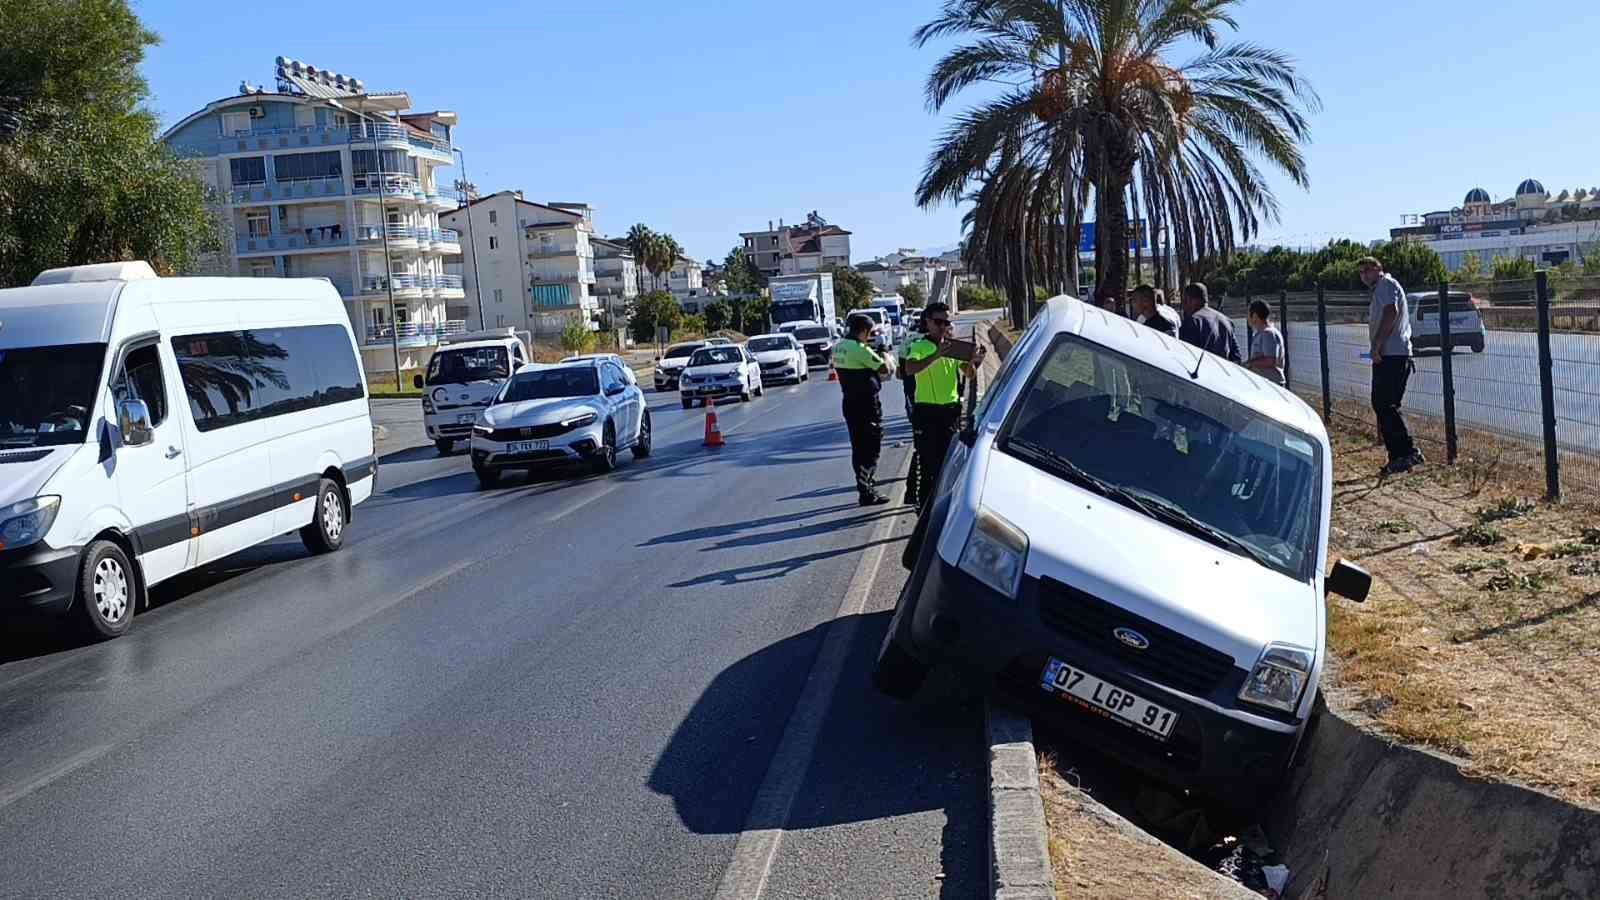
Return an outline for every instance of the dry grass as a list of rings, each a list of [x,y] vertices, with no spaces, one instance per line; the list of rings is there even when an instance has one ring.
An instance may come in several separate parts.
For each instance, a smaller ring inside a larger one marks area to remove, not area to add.
[[[1370,432],[1337,417],[1333,438],[1337,482],[1331,551],[1365,565],[1376,576],[1373,594],[1365,605],[1330,599],[1329,636],[1333,657],[1330,703],[1354,705],[1370,715],[1379,729],[1405,741],[1435,748],[1462,757],[1467,772],[1534,785],[1575,803],[1600,805],[1600,718],[1592,686],[1600,680],[1600,535],[1593,527],[1598,510],[1590,504],[1537,502],[1544,486],[1537,470],[1490,454],[1454,467],[1434,463],[1405,476],[1381,480],[1374,475],[1385,458]]]
[[[1040,759],[1040,781],[1049,836],[1049,848],[1058,900],[1098,900],[1105,897],[1120,900],[1168,900],[1172,898],[1223,898],[1235,900],[1259,896],[1228,880],[1114,815],[1066,781],[1049,755]]]

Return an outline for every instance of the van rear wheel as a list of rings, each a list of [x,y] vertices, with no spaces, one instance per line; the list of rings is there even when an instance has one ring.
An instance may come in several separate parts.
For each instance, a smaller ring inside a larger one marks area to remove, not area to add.
[[[80,570],[75,603],[79,626],[92,639],[108,639],[123,635],[131,626],[137,594],[137,583],[132,564],[120,546],[109,540],[96,540],[85,549]]]
[[[321,478],[313,512],[313,521],[300,530],[301,539],[308,550],[314,554],[324,554],[339,550],[342,546],[345,526],[348,522],[348,513],[346,509],[343,492],[337,483],[327,478]]]

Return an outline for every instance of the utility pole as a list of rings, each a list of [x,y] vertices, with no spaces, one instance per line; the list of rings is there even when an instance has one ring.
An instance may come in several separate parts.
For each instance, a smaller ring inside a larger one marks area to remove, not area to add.
[[[461,158],[461,177],[456,184],[457,191],[461,193],[466,214],[469,244],[471,248],[472,268],[474,285],[480,317],[479,330],[487,330],[486,315],[484,309],[481,283],[479,274],[472,220],[471,197],[473,186],[467,176],[463,150],[453,148],[454,153]]]

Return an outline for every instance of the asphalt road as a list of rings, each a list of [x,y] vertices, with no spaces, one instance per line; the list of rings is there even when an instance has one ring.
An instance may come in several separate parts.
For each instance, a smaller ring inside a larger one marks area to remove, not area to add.
[[[343,553],[310,559],[294,538],[276,541],[164,586],[125,639],[87,646],[24,619],[0,621],[0,897],[452,896],[681,898],[737,895],[779,897],[977,897],[987,883],[984,754],[979,707],[937,687],[915,704],[897,705],[871,692],[867,671],[903,578],[897,550],[913,524],[906,507],[856,507],[836,386],[818,379],[718,410],[727,448],[701,448],[702,412],[679,410],[675,395],[650,394],[657,454],[605,476],[554,476],[480,493],[463,457],[436,459],[430,447],[387,452],[379,476],[381,492],[356,512]],[[884,469],[903,473],[909,433],[893,415]],[[391,426],[405,419],[404,402],[383,407]]]

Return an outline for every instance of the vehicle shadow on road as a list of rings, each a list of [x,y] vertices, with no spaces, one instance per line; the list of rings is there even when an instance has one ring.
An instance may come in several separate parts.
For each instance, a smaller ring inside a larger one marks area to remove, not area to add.
[[[431,444],[422,446],[414,446],[388,452],[379,456],[379,465],[420,461],[439,458],[437,451]]]
[[[672,798],[681,822],[698,834],[735,834],[745,830],[780,828],[790,833],[785,842],[804,842],[806,830],[937,811],[943,812],[941,897],[979,897],[987,887],[985,796],[986,778],[981,740],[981,705],[940,681],[932,682],[910,703],[893,702],[871,687],[870,668],[891,616],[888,611],[840,618],[777,642],[739,660],[718,674],[673,734],[651,772],[647,787]],[[784,722],[758,722],[762,710],[779,710],[785,721],[829,629],[840,629],[848,647],[841,676],[828,703],[803,780],[786,819],[757,819],[752,804],[784,730]],[[889,836],[874,836],[878,840],[861,843],[863,855],[882,853]],[[774,879],[783,878],[784,850],[780,847]]]
[[[855,554],[874,546],[900,543],[907,538],[903,536],[856,544],[752,565],[726,569],[667,585],[674,588],[685,588],[708,584],[731,586],[784,578],[816,562],[844,555]]]
[[[809,538],[876,523],[882,519],[916,514],[915,508],[908,506],[882,506],[865,511],[853,516],[808,523],[785,529],[731,537],[702,548],[701,552],[767,545],[784,541]]]

